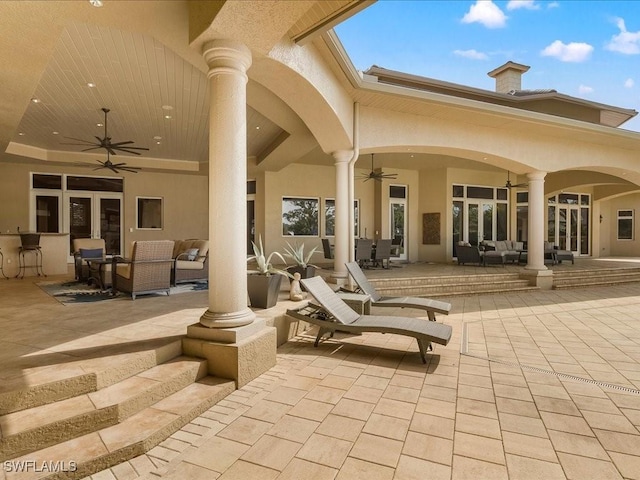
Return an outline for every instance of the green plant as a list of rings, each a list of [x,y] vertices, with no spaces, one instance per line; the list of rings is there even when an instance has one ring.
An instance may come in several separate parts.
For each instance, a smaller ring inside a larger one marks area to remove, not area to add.
[[[284,256],[290,258],[294,263],[300,267],[305,268],[309,266],[316,268],[320,268],[317,266],[309,263],[313,254],[315,254],[317,250],[317,247],[314,247],[305,257],[304,250],[304,243],[292,245],[287,241],[287,247],[285,247],[285,252]]]
[[[259,235],[259,243],[252,242],[254,254],[247,258],[247,262],[255,261],[257,265],[257,269],[247,271],[251,274],[268,275],[277,274],[293,278],[291,274],[284,270],[276,268],[272,265],[271,260],[274,255],[280,258],[286,266],[286,261],[282,255],[278,252],[272,252],[267,256],[265,253],[261,237]]]

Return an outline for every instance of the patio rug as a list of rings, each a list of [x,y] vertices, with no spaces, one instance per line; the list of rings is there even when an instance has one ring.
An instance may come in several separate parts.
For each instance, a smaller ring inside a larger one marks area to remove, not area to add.
[[[131,299],[130,295],[124,292],[118,292],[114,295],[108,290],[101,290],[88,285],[84,282],[69,281],[67,282],[41,282],[37,284],[43,291],[50,295],[61,303],[66,305],[70,304],[85,303],[109,300],[126,299]],[[170,288],[170,295],[207,290],[209,285],[206,283],[185,283]],[[167,296],[163,293],[139,295],[135,300],[156,296]]]

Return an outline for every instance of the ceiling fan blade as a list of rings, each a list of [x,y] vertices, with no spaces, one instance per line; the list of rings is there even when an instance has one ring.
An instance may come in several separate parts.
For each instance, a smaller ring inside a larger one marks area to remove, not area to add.
[[[148,151],[149,149],[150,148],[142,147],[126,146],[122,146],[115,144],[110,145],[115,148],[125,150],[125,149],[138,150]]]
[[[93,142],[90,142],[84,139],[83,139],[72,137],[63,136],[63,138],[71,140],[73,140],[88,143],[93,144]]]
[[[117,151],[131,154],[136,155],[142,155],[140,154],[142,153],[131,150],[123,148],[117,148],[113,150],[117,150]],[[116,154],[114,153],[113,153],[114,155]]]
[[[138,167],[120,167],[120,170],[125,171],[131,173],[139,173],[137,172],[141,169]]]
[[[81,150],[82,152],[91,151],[89,150],[94,150],[99,149],[104,147],[100,146],[93,146],[93,147]]]
[[[122,145],[131,144],[135,142],[133,141],[125,141],[121,142],[111,143],[111,146],[114,147],[120,146]],[[133,146],[132,148],[134,148]]]

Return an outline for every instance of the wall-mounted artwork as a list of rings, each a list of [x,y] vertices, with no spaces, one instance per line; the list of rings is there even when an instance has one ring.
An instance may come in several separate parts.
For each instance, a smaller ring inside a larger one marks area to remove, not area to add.
[[[423,239],[422,243],[426,245],[440,245],[441,241],[440,234],[440,215],[439,211],[434,213],[423,213]]]

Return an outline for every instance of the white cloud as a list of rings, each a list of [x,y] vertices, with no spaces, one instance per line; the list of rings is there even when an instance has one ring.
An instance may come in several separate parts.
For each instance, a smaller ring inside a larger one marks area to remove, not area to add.
[[[626,28],[625,21],[621,18],[616,18],[616,24],[620,31],[619,34],[612,36],[611,40],[605,47],[606,49],[628,55],[640,54],[640,31],[636,32],[628,32]]]
[[[453,53],[458,56],[470,59],[477,60],[487,60],[489,57],[485,53],[476,51],[474,48],[469,50],[455,50]]]
[[[547,9],[559,8],[560,4],[559,3],[554,1],[548,4],[547,5]]]
[[[585,94],[589,94],[593,92],[594,90],[592,87],[584,85],[580,85],[578,89],[579,93],[584,95]]]
[[[494,4],[492,0],[477,0],[476,3],[471,6],[469,11],[464,16],[461,21],[464,23],[479,23],[488,28],[500,28],[506,25],[507,16],[502,11],[499,7]]]
[[[634,80],[632,78],[628,78],[624,83],[624,86],[627,88],[632,88],[634,85]]]
[[[510,0],[506,5],[507,10],[525,9],[532,10],[536,10],[540,9],[540,5],[534,2],[536,0]]]
[[[541,55],[554,57],[564,62],[582,62],[587,60],[594,49],[591,45],[584,43],[570,42],[572,43],[565,44],[558,39],[541,51]]]

